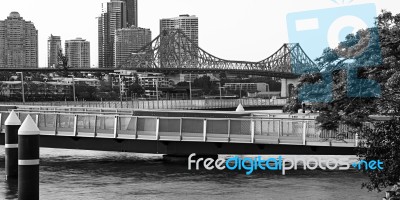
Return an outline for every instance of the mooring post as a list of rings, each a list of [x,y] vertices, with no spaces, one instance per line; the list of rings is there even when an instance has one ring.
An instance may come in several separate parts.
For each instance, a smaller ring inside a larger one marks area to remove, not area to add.
[[[39,137],[40,131],[36,124],[33,120],[29,114],[22,124],[18,131],[19,150],[18,151],[18,200],[39,200]]]
[[[6,180],[18,178],[18,130],[21,126],[21,122],[16,114],[13,109],[4,123],[5,125],[5,171],[6,175],[5,176]]]

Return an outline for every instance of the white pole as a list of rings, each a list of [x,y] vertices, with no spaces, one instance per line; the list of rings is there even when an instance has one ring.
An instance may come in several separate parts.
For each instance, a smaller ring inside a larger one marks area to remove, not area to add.
[[[25,104],[25,98],[24,83],[23,72],[18,72],[16,73],[21,75],[21,80],[22,92],[22,96],[23,104]]]

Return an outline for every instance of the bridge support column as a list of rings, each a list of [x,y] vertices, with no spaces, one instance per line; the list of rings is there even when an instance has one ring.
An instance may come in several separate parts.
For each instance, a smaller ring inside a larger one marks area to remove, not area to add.
[[[288,83],[287,79],[281,79],[281,97],[283,98],[287,98],[289,96],[288,92],[288,88],[287,81]]]

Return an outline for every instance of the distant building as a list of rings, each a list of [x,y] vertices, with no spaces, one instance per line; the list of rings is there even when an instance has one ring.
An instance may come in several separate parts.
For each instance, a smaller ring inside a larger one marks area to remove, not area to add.
[[[151,42],[151,33],[150,29],[140,28],[133,26],[129,28],[125,28],[116,30],[115,39],[115,50],[114,54],[115,58],[114,57],[115,62],[114,67],[116,68],[120,66],[132,53],[137,51],[150,42]]]
[[[89,86],[97,87],[101,87],[100,80],[92,78],[69,78],[61,77],[57,77],[52,79],[55,81],[61,83],[63,83],[71,85],[74,83],[77,85],[81,84],[85,84]]]
[[[46,82],[32,81],[31,84],[33,84],[38,85],[37,90],[33,91],[35,92],[37,96],[45,96],[50,95],[65,96],[69,96],[71,93],[71,88],[72,84],[65,83],[59,82]],[[21,85],[21,81],[0,81],[0,88],[1,88],[0,92],[0,96],[11,97],[19,97],[21,94],[22,89]]]
[[[199,77],[199,75],[197,74],[181,74],[179,75],[180,81],[181,82],[195,82],[193,81]]]
[[[129,87],[135,83],[137,80],[138,82],[137,78],[138,76],[137,71],[133,70],[114,70],[119,74],[109,74],[107,78],[107,80],[111,79],[112,87],[114,87],[119,86],[121,80],[121,82],[121,92],[122,90],[124,94],[128,91]],[[121,78],[121,79],[122,80],[118,79]]]
[[[163,49],[167,49],[167,52],[174,51],[178,54],[179,61],[177,62],[181,65],[185,65],[186,68],[189,65],[196,66],[198,62],[197,59],[198,42],[199,38],[198,29],[198,18],[193,15],[180,15],[179,17],[173,18],[166,18],[160,20],[160,34],[167,30],[178,29],[182,31],[189,39],[188,41],[183,38],[179,39],[180,44],[175,46],[170,46],[172,45],[167,43],[170,41],[165,41],[161,40],[159,45],[163,46]],[[165,56],[161,55],[161,63],[169,64],[170,62]],[[159,53],[163,55],[163,52]]]
[[[66,40],[65,43],[65,55],[68,59],[68,66],[75,68],[90,68],[90,42],[85,40],[86,39],[79,38],[75,38],[77,39],[70,40]]]
[[[165,89],[172,88],[173,82],[162,73],[140,73],[138,77],[140,86],[145,89],[145,97],[153,99],[153,98],[157,98],[157,96],[162,96],[163,92],[162,93],[162,89]],[[158,95],[157,92],[157,84],[158,86]]]
[[[165,18],[160,20],[160,33],[161,33],[165,30],[178,29],[182,30],[186,36],[187,36],[193,41],[195,45],[198,45],[198,39],[199,41],[198,32],[198,17],[197,17],[193,15],[189,15],[185,14],[186,15],[179,15],[179,17],[171,18]]]
[[[127,27],[134,26],[138,27],[138,0],[121,0],[124,1],[126,3],[126,7],[127,21]]]
[[[103,3],[102,6],[102,12],[98,20],[98,41],[99,47],[98,45],[99,61],[99,68],[112,68],[114,65],[114,42],[116,30],[127,27],[127,21],[126,2],[117,0],[111,0],[111,2]]]
[[[33,23],[29,21],[25,21],[18,12],[11,12],[9,16],[4,21],[0,21],[0,67],[17,68],[38,68],[38,32],[35,27]]]
[[[48,39],[48,67],[54,67],[58,65],[58,55],[60,51],[62,51],[61,41],[61,37],[59,36],[55,36],[51,35]]]
[[[226,84],[224,86],[226,90],[235,90],[233,91],[242,90],[248,92],[267,92],[267,88],[268,84],[264,83],[224,83]],[[269,92],[269,87],[268,90]]]

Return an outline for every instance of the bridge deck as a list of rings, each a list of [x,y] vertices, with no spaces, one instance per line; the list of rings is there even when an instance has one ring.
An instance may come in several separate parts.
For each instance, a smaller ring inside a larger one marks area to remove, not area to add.
[[[75,102],[66,101],[48,102],[27,102],[24,104],[21,102],[3,102],[2,105],[13,105],[11,106],[19,105],[19,107],[30,106],[36,106],[45,110],[48,108],[56,108],[53,106],[64,107],[64,110],[74,109],[72,108],[76,107],[86,107],[89,109],[93,108],[98,110],[103,109],[111,108],[116,109],[122,109],[126,108],[131,109],[149,109],[156,110],[154,109],[173,110],[198,110],[217,109],[232,108],[234,109],[240,104],[247,108],[261,108],[259,107],[268,108],[266,107],[275,108],[280,108],[285,105],[286,105],[287,101],[286,99],[271,99],[251,98],[246,99],[213,99],[179,100],[144,100],[118,101],[97,101]]]
[[[148,116],[81,114],[59,113],[40,113],[18,112],[21,121],[29,114],[34,118],[41,132],[44,146],[56,148],[71,148],[141,152],[146,153],[147,149],[145,143],[153,147],[148,153],[157,152],[166,153],[171,152],[175,154],[188,152],[195,153],[205,153],[209,151],[201,148],[211,148],[214,153],[226,153],[255,154],[284,152],[301,154],[306,153],[296,150],[303,150],[311,154],[336,154],[340,152],[347,154],[352,154],[357,142],[356,137],[350,134],[337,137],[337,133],[320,131],[316,128],[314,119],[254,118],[206,118],[184,117],[158,117]],[[0,113],[1,128],[4,129],[4,122],[8,115],[7,111]],[[166,146],[164,150],[159,150],[158,146]],[[94,144],[87,143],[94,142]]]

